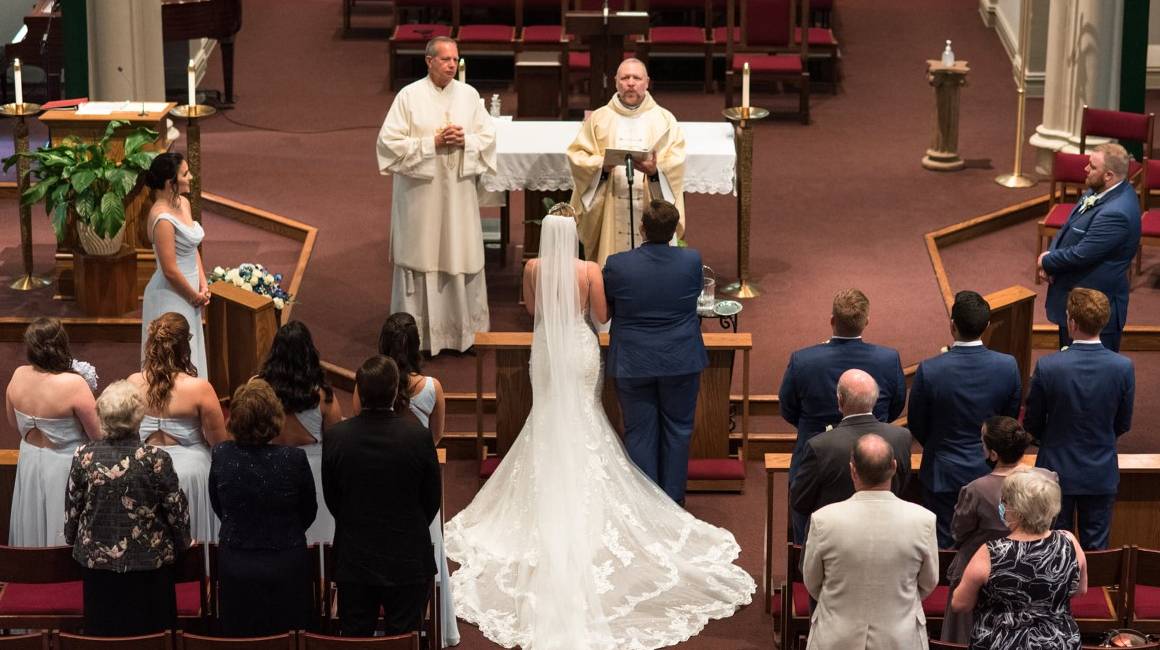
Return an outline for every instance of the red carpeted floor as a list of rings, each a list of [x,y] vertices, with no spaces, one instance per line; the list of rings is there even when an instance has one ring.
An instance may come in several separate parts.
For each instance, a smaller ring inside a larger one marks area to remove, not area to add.
[[[849,285],[863,288],[873,303],[868,339],[899,348],[905,365],[932,355],[950,340],[947,320],[924,246],[923,233],[1044,194],[1046,183],[1021,192],[1001,188],[990,179],[1012,166],[1016,99],[1010,63],[993,31],[981,25],[975,0],[846,0],[838,4],[844,75],[840,94],[815,93],[812,125],[770,121],[757,127],[752,266],[765,293],[746,303],[740,329],[754,334],[753,392],[774,393],[790,351],[826,338],[832,293]],[[250,0],[237,47],[237,106],[203,125],[204,189],[318,226],[319,237],[294,313],[312,328],[324,358],[352,368],[374,351],[378,328],[387,314],[391,278],[388,251],[390,181],[375,171],[374,138],[393,96],[385,88],[386,43],[380,40],[340,40],[340,4],[327,0],[298,0],[292,7],[276,0]],[[962,95],[960,151],[969,164],[962,172],[939,174],[918,165],[929,140],[934,101],[924,74],[925,59],[937,57],[947,37],[972,69]],[[1017,283],[1032,286],[1034,226],[1027,223],[945,251],[952,287],[991,291]],[[763,476],[752,463],[745,495],[693,495],[688,502],[693,514],[733,531],[743,547],[740,564],[759,578],[762,560]],[[732,197],[687,195],[689,241],[725,281],[734,273],[735,209]],[[273,267],[288,263],[294,251],[267,236],[208,215],[205,254],[209,265],[259,261]],[[1131,353],[1137,367],[1138,392],[1136,426],[1121,442],[1123,452],[1157,451],[1156,426],[1160,405],[1143,398],[1160,388],[1160,354]],[[770,618],[754,604],[681,646],[690,649],[771,647]],[[517,266],[491,266],[488,277],[493,330],[528,330],[532,324],[516,302]],[[684,121],[719,121],[724,99],[654,78],[655,98]],[[1134,280],[1130,322],[1160,323],[1160,252],[1146,253],[1146,273]],[[136,345],[79,346],[78,355],[98,363],[105,381],[130,373],[137,361]],[[452,391],[473,390],[473,356],[443,355],[426,367]],[[477,486],[470,462],[451,462],[446,471],[448,517],[468,503]],[[0,206],[0,274],[6,282],[20,264],[14,205]],[[2,314],[63,313],[44,294],[33,298],[3,293]],[[36,216],[37,270],[46,271],[52,266],[51,232],[40,215]],[[0,374],[7,376],[21,358],[18,346],[0,344]],[[491,648],[471,626],[463,625],[464,648]],[[789,430],[782,421],[757,422],[756,431]],[[787,101],[755,88],[754,103]],[[216,60],[204,85],[221,87]],[[1028,125],[1039,123],[1039,103],[1028,106]],[[5,427],[0,443],[14,447],[15,435]],[[511,110],[517,98],[504,91],[504,106]],[[469,430],[472,423],[451,423],[452,429]]]

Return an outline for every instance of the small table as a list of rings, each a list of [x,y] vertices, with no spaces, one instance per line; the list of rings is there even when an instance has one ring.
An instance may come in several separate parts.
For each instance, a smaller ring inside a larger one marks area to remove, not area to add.
[[[743,308],[742,303],[731,300],[722,300],[716,302],[712,310],[707,310],[698,309],[698,317],[703,321],[707,319],[717,319],[721,327],[727,331],[738,332],[738,317]]]

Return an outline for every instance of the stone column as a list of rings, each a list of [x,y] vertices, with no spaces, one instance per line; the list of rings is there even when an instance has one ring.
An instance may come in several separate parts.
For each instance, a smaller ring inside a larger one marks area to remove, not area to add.
[[[90,99],[105,101],[131,100],[136,101],[164,101],[165,95],[161,0],[118,0],[114,3],[103,0],[87,0],[88,27]]]
[[[1122,17],[1124,0],[1056,0],[1051,2],[1048,31],[1047,60],[1042,121],[1029,140],[1037,149],[1036,172],[1049,177],[1051,170],[1052,153],[1057,150],[1077,152],[1081,128],[1082,108],[1085,104],[1095,108],[1118,108]],[[1088,144],[1105,141],[1093,139]]]

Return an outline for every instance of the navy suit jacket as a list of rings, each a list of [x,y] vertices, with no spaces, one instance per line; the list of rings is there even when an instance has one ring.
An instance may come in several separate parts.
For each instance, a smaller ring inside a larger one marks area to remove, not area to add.
[[[842,373],[850,369],[860,369],[871,375],[879,386],[879,397],[873,412],[877,419],[884,422],[893,421],[902,413],[906,398],[905,380],[898,352],[892,348],[866,343],[861,339],[832,338],[827,342],[802,349],[792,353],[779,390],[779,406],[782,417],[797,428],[797,439],[794,451],[795,456],[799,455],[810,437],[841,421],[842,417],[837,404],[836,391],[837,383]]]
[[[908,405],[907,425],[915,439],[925,448],[919,478],[926,489],[935,492],[958,492],[966,484],[991,472],[983,457],[980,435],[981,425],[987,418],[997,415],[1017,417],[1022,396],[1019,369],[1014,357],[979,346],[953,346],[945,353],[921,362],[912,383]]]
[[[1111,316],[1104,332],[1117,333],[1123,330],[1126,322],[1129,297],[1129,266],[1138,249],[1141,229],[1140,207],[1134,188],[1126,179],[1092,207],[1081,213],[1082,198],[1052,241],[1042,263],[1044,270],[1053,279],[1048,289],[1046,308],[1048,319],[1058,325],[1066,325],[1066,298],[1072,288],[1079,287],[1095,289],[1104,293],[1110,302]],[[1090,189],[1083,197],[1091,195]]]
[[[639,248],[607,257],[603,273],[606,296],[611,317],[610,343],[606,361],[606,373],[612,377],[635,378],[672,376],[698,373],[708,364],[697,312],[697,302],[702,286],[702,258],[696,250],[657,243],[646,243]]]
[[[1062,493],[1072,495],[1109,495],[1117,492],[1119,478],[1116,446],[1117,438],[1131,428],[1135,386],[1134,368],[1131,360],[1098,344],[1077,343],[1060,352],[1043,357],[1037,363],[1028,395],[1024,426],[1040,441],[1036,465],[1053,470],[1058,474]]]

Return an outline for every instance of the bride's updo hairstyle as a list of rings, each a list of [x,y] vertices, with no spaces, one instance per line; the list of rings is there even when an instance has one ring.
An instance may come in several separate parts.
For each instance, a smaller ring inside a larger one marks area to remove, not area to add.
[[[161,191],[167,187],[171,188],[172,200],[176,200],[178,193],[178,178],[182,164],[185,160],[183,155],[178,152],[168,152],[157,155],[144,175],[145,185],[155,192]]]
[[[560,202],[551,206],[546,215],[566,217],[575,219],[577,215],[575,208],[570,204],[566,202]]]
[[[197,371],[191,362],[190,339],[190,325],[183,315],[173,312],[167,312],[152,321],[149,326],[145,345],[142,372],[148,387],[146,400],[149,407],[160,410],[165,408],[179,372],[197,377]]]

